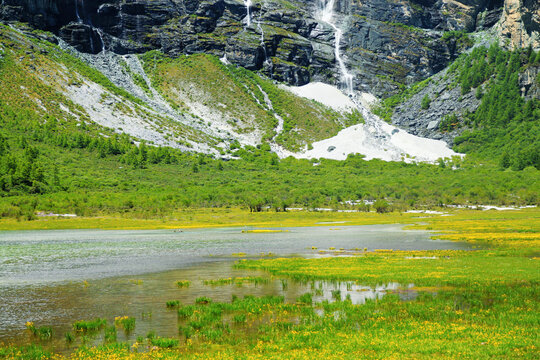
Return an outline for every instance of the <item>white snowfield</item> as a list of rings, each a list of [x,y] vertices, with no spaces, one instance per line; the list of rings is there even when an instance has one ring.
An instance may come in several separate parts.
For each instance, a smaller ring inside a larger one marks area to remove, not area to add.
[[[299,96],[316,101],[324,105],[332,108],[338,111],[346,111],[350,112],[356,108],[356,104],[347,96],[336,87],[331,85],[319,82],[314,82],[298,87],[282,85],[284,88]]]
[[[435,162],[441,158],[450,158],[454,156],[464,156],[450,149],[444,141],[423,138],[413,135],[386,123],[367,110],[363,104],[372,102],[375,98],[370,94],[361,94],[358,99],[353,99],[347,96],[334,86],[321,83],[312,83],[299,87],[286,87],[292,92],[299,96],[317,101],[338,111],[349,111],[356,108],[361,112],[365,120],[365,124],[359,124],[343,129],[334,137],[313,143],[313,149],[291,155],[297,158],[324,158],[338,160],[345,160],[349,154],[359,154],[364,155],[366,160],[375,158],[387,161],[424,162]]]

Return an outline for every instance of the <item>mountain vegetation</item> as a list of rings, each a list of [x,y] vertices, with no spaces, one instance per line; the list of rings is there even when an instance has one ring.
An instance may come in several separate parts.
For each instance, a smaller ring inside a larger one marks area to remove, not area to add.
[[[536,53],[532,48],[520,49],[510,52],[502,50],[498,45],[494,44],[488,49],[484,47],[476,48],[469,54],[462,57],[450,67],[450,72],[455,72],[463,95],[475,89],[477,97],[483,99],[480,105],[474,113],[469,113],[460,121],[451,122],[450,126],[455,127],[465,126],[467,130],[460,136],[455,139],[456,150],[467,153],[477,152],[485,157],[497,156],[502,167],[520,170],[528,166],[533,166],[540,170],[540,99],[536,98],[528,100],[523,99],[519,83],[519,76],[528,67],[540,67],[540,52]],[[441,124],[448,127],[448,121]],[[540,77],[537,77],[536,82],[540,83]]]
[[[454,149],[458,152],[477,155],[482,159],[497,160],[501,167],[521,170],[530,166],[540,169],[540,99],[534,96],[528,99],[522,96],[522,86],[519,81],[529,69],[535,75],[540,67],[540,52],[535,52],[531,47],[512,51],[505,50],[495,43],[489,47],[479,46],[461,56],[450,66],[442,79],[429,78],[406,89],[399,93],[384,100],[374,111],[390,123],[395,108],[428,87],[431,83],[448,81],[450,89],[457,87],[463,97],[473,91],[480,104],[474,112],[468,110],[458,115],[454,112],[445,116],[438,124],[438,130],[444,133],[451,132],[460,134],[453,139]],[[422,97],[420,106],[424,111],[430,108],[432,101],[428,93]],[[533,82],[540,86],[540,76],[536,74]]]
[[[321,207],[350,208],[345,202],[349,200],[384,200],[392,204],[383,211],[411,208],[422,205],[433,206],[449,204],[538,204],[538,176],[538,101],[522,102],[515,84],[517,73],[523,66],[535,66],[537,54],[526,50],[509,53],[497,47],[476,50],[458,60],[452,69],[464,91],[484,84],[483,99],[486,103],[476,113],[452,126],[466,126],[472,129],[456,140],[458,148],[473,155],[466,158],[440,161],[438,165],[390,163],[377,160],[364,161],[360,155],[351,155],[346,161],[279,159],[267,144],[248,146],[232,143],[227,158],[187,152],[164,146],[158,147],[91,121],[83,109],[64,96],[56,80],[42,81],[57,72],[51,59],[79,73],[71,82],[84,77],[135,103],[140,101],[111,83],[102,74],[54,47],[38,52],[40,43],[19,34],[16,42],[12,30],[4,30],[0,39],[4,50],[0,63],[1,82],[0,97],[0,216],[34,220],[37,211],[85,215],[122,214],[140,217],[160,217],[180,207],[242,207],[260,210],[267,208],[276,210],[298,207],[313,209]],[[242,79],[263,102],[262,90],[270,97],[277,113],[285,118],[285,129],[299,125],[291,122],[299,118],[294,112],[318,111],[324,116],[326,110],[318,104],[303,109],[290,95],[273,87],[271,83],[244,69],[224,66],[214,58],[206,56],[185,57],[173,60],[152,52],[142,58],[158,88],[172,100],[176,92],[170,89],[186,79],[174,81],[196,63],[203,64],[208,77],[216,73],[232,73],[231,78]],[[261,121],[268,123],[268,132],[275,125],[273,116],[261,113]],[[285,131],[280,138],[284,143],[297,141]],[[335,122],[317,122],[319,127],[335,126]],[[505,161],[493,160],[493,154],[503,154]],[[472,66],[481,67],[481,71],[465,71]],[[43,66],[40,73],[35,66]]]

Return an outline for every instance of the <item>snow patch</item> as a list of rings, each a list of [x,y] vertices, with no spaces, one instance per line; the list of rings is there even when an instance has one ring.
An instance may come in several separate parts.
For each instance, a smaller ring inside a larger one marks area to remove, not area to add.
[[[518,210],[532,208],[536,208],[537,206],[536,205],[516,206],[510,206],[502,207],[504,206],[484,205],[445,205],[446,207],[462,209],[480,209],[485,211],[488,210],[506,211],[511,210]]]
[[[309,159],[318,158],[324,158],[338,160],[345,160],[349,154],[360,154],[364,155],[366,160],[370,160],[376,158],[388,161],[400,161],[411,162],[415,161],[434,162],[441,158],[450,158],[454,156],[460,155],[449,149],[446,143],[442,141],[418,137],[387,124],[382,124],[385,135],[377,135],[378,137],[373,136],[374,131],[369,124],[358,124],[340,131],[336,136],[312,144],[313,149],[299,154],[295,154],[296,157]],[[398,133],[393,131],[398,129]]]
[[[299,87],[291,86],[282,86],[282,87],[301,97],[314,100],[337,111],[353,111],[356,107],[355,103],[347,96],[337,88],[331,85],[319,82],[313,82]]]
[[[373,95],[365,93],[352,97],[347,96],[334,86],[320,83],[312,83],[301,87],[289,87],[290,91],[300,96],[318,101],[338,111],[344,111],[358,109],[364,118],[366,124],[359,124],[343,129],[334,137],[316,142],[312,144],[313,148],[302,153],[293,154],[295,157],[311,159],[324,158],[338,160],[345,160],[349,154],[359,154],[364,155],[367,161],[376,158],[388,161],[398,161],[413,162],[417,161],[434,163],[441,158],[450,158],[454,156],[463,156],[448,148],[447,144],[443,141],[424,138],[413,135],[386,123],[371,113],[363,103],[372,103],[377,100]]]

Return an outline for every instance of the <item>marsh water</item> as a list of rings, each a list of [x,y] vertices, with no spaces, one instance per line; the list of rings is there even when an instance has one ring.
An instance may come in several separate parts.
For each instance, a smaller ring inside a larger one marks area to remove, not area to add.
[[[373,288],[357,284],[316,282],[307,284],[272,278],[262,272],[234,269],[233,264],[239,257],[282,256],[329,256],[333,251],[319,252],[330,248],[350,250],[355,249],[399,249],[403,250],[468,249],[466,244],[445,241],[431,240],[429,232],[403,230],[401,225],[343,226],[334,223],[330,226],[291,228],[279,228],[281,232],[255,233],[246,232],[247,228],[200,229],[195,230],[119,231],[81,230],[0,232],[0,342],[21,344],[31,339],[25,328],[25,323],[32,320],[37,326],[51,325],[56,337],[49,345],[56,348],[64,347],[63,334],[70,330],[74,321],[99,317],[111,320],[118,316],[134,316],[137,322],[135,331],[131,335],[119,334],[119,340],[131,340],[152,330],[162,336],[173,336],[178,334],[176,313],[165,307],[165,301],[176,300],[191,305],[197,297],[206,296],[216,301],[231,301],[232,295],[280,295],[292,302],[306,292],[317,289],[314,300],[332,299],[339,288],[341,298],[349,296],[354,303],[380,297],[390,291],[398,291],[404,300],[414,298],[415,291],[406,291],[412,284],[381,284]],[[204,280],[246,276],[258,276],[269,277],[267,282],[256,284],[214,286],[204,285]],[[179,280],[191,280],[191,287],[179,289],[175,283]]]

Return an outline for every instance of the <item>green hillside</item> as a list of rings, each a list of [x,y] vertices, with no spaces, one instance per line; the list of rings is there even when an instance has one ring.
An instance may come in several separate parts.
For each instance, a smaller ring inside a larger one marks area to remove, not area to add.
[[[48,211],[84,215],[123,214],[134,217],[160,217],[177,208],[239,206],[253,209],[294,207],[313,208],[322,207],[347,208],[343,201],[386,199],[395,210],[424,205],[431,206],[446,204],[538,204],[538,171],[533,166],[518,172],[502,169],[497,161],[466,159],[458,159],[438,165],[391,163],[376,160],[365,161],[359,156],[351,156],[344,162],[325,160],[319,162],[289,158],[280,161],[267,144],[241,148],[233,144],[229,150],[234,159],[228,161],[166,147],[155,147],[94,123],[83,109],[64,95],[63,87],[72,82],[93,81],[130,104],[145,109],[139,99],[112,84],[106,77],[54,46],[4,28],[0,31],[0,43],[3,50],[0,66],[0,216],[33,219],[36,211]],[[194,81],[194,85],[211,95],[231,102],[228,108],[238,116],[243,113],[243,101],[257,103],[246,94],[251,93],[261,99],[263,89],[274,104],[274,109],[286,119],[285,132],[277,138],[284,145],[296,146],[301,139],[311,139],[338,131],[338,120],[322,105],[294,97],[248,71],[224,66],[214,58],[202,55],[173,60],[161,58],[150,52],[144,59],[145,67],[154,69],[151,81],[174,103],[175,90],[194,77],[189,71],[206,72],[206,82]],[[257,124],[271,135],[274,117],[256,106],[251,106],[258,111]],[[307,129],[316,116],[334,119],[326,122],[318,122],[312,133],[292,132],[293,128],[303,126]],[[212,82],[225,81],[223,77],[235,80],[230,83],[231,90],[218,91],[211,87]],[[301,126],[298,119],[305,112],[311,114]],[[191,137],[204,136],[185,128]],[[233,101],[232,94],[239,94],[237,103]]]
[[[399,104],[405,103],[432,83],[450,82],[446,91],[459,87],[462,96],[472,93],[481,102],[476,111],[459,112],[461,98],[446,101],[456,101],[453,113],[446,115],[438,124],[439,131],[443,133],[457,130],[462,132],[454,140],[454,151],[475,155],[483,161],[498,161],[501,167],[521,170],[529,166],[540,169],[540,99],[533,96],[526,100],[522,95],[522,86],[519,81],[529,71],[537,77],[531,80],[540,86],[540,53],[530,48],[507,51],[494,44],[488,48],[482,46],[475,48],[472,52],[463,54],[450,66],[444,76],[434,76],[403,90],[401,93],[385,99],[375,111],[387,121],[391,121],[394,110]],[[442,94],[426,94],[422,99],[422,109],[427,110],[430,106],[430,101]]]

